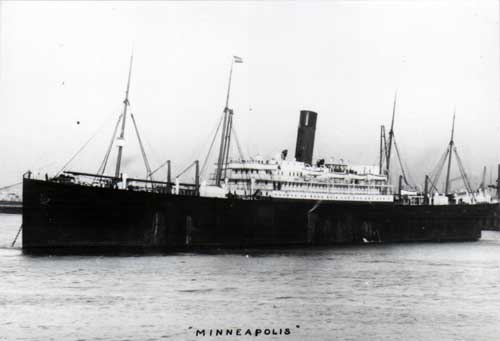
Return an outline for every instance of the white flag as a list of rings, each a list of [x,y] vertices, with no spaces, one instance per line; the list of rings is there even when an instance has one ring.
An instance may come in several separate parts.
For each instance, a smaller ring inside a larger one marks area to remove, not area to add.
[[[243,62],[242,58],[237,56],[233,56],[235,64],[236,63],[243,63]]]

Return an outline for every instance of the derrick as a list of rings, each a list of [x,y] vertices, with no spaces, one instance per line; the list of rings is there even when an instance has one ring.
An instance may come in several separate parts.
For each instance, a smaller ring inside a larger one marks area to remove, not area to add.
[[[454,139],[455,129],[455,118],[456,114],[454,111],[452,122],[451,133],[450,140],[446,149],[429,176],[429,180],[432,185],[432,187],[429,194],[438,193],[438,184],[444,168],[446,164],[446,175],[444,185],[444,192],[447,196],[451,195],[451,184],[455,181],[461,179],[467,193],[471,196],[473,201],[476,201],[474,191],[464,166],[456,147]],[[453,155],[455,158],[460,176],[450,180],[451,174]],[[483,184],[484,182],[485,172],[483,172]]]

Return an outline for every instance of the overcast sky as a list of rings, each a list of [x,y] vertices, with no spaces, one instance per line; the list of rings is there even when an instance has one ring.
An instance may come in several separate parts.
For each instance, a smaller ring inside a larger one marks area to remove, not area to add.
[[[356,164],[378,164],[379,125],[390,123],[394,92],[399,91],[395,130],[398,144],[413,176],[422,183],[424,174],[432,169],[448,144],[453,111],[456,106],[456,144],[467,169],[477,178],[486,164],[489,168],[500,162],[499,53],[498,1],[413,1],[179,2],[26,2],[0,1],[0,186],[19,181],[24,170],[54,173],[97,131],[96,136],[68,168],[95,172],[103,159],[116,120],[122,109],[130,54],[134,49],[134,58],[130,102],[154,169],[167,158],[172,160],[175,173],[195,159],[203,160],[224,106],[230,62],[233,55],[241,56],[245,63],[235,65],[230,106],[235,109],[235,127],[245,154],[271,156],[287,148],[293,157],[299,111],[305,108],[319,112],[315,157],[334,157],[347,159]],[[131,175],[143,176],[144,172],[132,125],[128,120],[124,170]]]

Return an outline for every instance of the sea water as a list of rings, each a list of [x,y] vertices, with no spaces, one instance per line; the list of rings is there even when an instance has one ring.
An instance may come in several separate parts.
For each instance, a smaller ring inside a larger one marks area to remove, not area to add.
[[[369,244],[358,246],[264,251],[260,250],[218,251],[203,254],[195,253],[113,256],[32,256],[21,253],[21,237],[14,248],[10,247],[21,223],[21,215],[0,214],[0,340],[280,340],[500,340],[500,232],[483,232],[483,237],[479,242],[446,243]]]

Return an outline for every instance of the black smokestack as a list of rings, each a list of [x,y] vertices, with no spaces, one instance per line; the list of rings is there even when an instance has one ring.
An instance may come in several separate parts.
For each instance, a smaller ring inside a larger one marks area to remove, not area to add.
[[[313,151],[314,145],[316,123],[317,117],[317,113],[310,111],[302,110],[300,113],[299,127],[298,128],[296,149],[295,153],[295,157],[297,161],[306,163],[310,165],[312,164]]]

